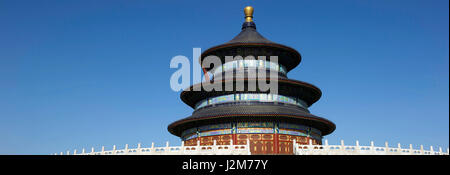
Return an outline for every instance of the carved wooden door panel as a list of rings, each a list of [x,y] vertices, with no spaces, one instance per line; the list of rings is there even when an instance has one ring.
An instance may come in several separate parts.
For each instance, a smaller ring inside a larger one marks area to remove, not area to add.
[[[291,154],[293,153],[292,148],[292,143],[288,142],[279,142],[279,153],[282,154]]]
[[[273,154],[274,152],[274,146],[273,141],[265,141],[264,144],[264,153],[267,154]]]
[[[252,154],[264,154],[263,148],[263,144],[262,141],[253,141],[249,142],[251,143],[250,145]]]
[[[280,154],[286,154],[287,153],[286,142],[279,142],[279,150],[278,150]]]

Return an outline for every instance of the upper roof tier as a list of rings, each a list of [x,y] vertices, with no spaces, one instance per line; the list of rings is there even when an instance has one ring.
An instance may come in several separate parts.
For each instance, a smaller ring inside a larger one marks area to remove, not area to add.
[[[301,61],[301,56],[299,52],[292,48],[284,45],[273,42],[267,39],[257,32],[256,25],[253,21],[253,8],[249,6],[244,9],[246,21],[242,24],[242,31],[235,37],[231,40],[223,44],[210,48],[203,52],[200,59],[200,63],[208,56],[212,55],[217,56],[221,59],[222,63],[225,63],[225,56],[241,56],[244,58],[250,55],[255,57],[256,60],[258,56],[266,56],[266,60],[268,60],[269,62],[270,56],[278,56],[278,62],[286,67],[287,71],[289,71],[296,67]],[[213,68],[205,68],[206,72]]]
[[[243,43],[258,43],[275,44],[277,44],[267,39],[257,32],[256,28],[256,24],[253,22],[244,22],[242,26],[242,31],[235,37],[231,40],[223,44]]]
[[[275,44],[275,43],[265,38],[260,34],[256,31],[256,26],[254,22],[253,21],[253,11],[254,11],[253,7],[249,6],[248,6],[244,8],[245,18],[246,19],[242,26],[242,31],[234,38],[230,41],[224,44],[239,43],[266,43]]]

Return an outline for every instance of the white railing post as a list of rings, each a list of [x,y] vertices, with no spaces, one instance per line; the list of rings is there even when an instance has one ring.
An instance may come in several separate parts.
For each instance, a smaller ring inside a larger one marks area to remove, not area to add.
[[[85,148],[82,149],[82,154],[83,154],[87,153],[85,152]]]
[[[170,152],[170,147],[169,149],[170,145],[169,147],[169,141],[166,141],[166,149],[165,147],[164,152]]]
[[[414,154],[413,149],[413,148],[412,144],[408,145],[411,147],[409,148],[410,154]]]
[[[70,155],[70,151],[68,149],[66,152],[66,155]]]
[[[420,154],[423,155],[424,155],[424,150],[423,145],[420,145]]]
[[[196,152],[200,152],[200,140],[201,139],[197,140],[196,151]]]
[[[155,152],[155,145],[153,141],[151,144],[151,147],[150,152],[153,153]]]
[[[217,140],[213,140],[213,152],[214,150],[213,154],[217,154]]]
[[[433,146],[430,146],[430,155],[434,155],[434,151]]]
[[[63,152],[60,152],[60,155],[63,155]]]
[[[94,147],[92,147],[91,150],[91,155],[95,154],[94,153]]]
[[[127,155],[128,153],[128,144],[125,144],[125,153],[123,153]]]
[[[170,152],[170,150],[169,146],[170,148],[169,141],[166,141],[165,149],[163,149],[165,153],[166,152]]]
[[[182,140],[181,144],[180,153],[182,155],[184,155],[186,152],[185,143],[186,142]]]
[[[385,154],[387,155],[389,152],[389,145],[387,141],[385,143]]]
[[[106,147],[102,146],[101,153],[101,155],[105,155],[105,148]]]
[[[137,146],[137,153],[140,154],[141,154],[141,143],[139,142]]]
[[[356,149],[357,153],[360,153],[360,147],[359,142],[360,141],[356,140]]]
[[[185,150],[184,145],[185,147],[185,141],[182,141],[181,144],[181,154],[184,154]]]
[[[297,144],[296,139],[293,139],[293,151],[294,155],[297,155],[297,151],[298,147]]]
[[[443,154],[442,149],[442,147],[439,147],[439,155],[442,155]]]
[[[246,145],[248,152],[248,153],[246,154],[251,155],[250,146],[250,142],[249,138],[247,138],[247,142]]]
[[[370,152],[371,154],[375,154],[374,141],[371,141],[370,144]]]
[[[344,140],[339,141],[341,142],[341,151],[345,151],[345,145]]]
[[[113,150],[112,154],[115,155],[116,153],[116,145],[113,145]]]
[[[328,141],[326,138],[325,140],[325,144],[324,149],[327,153],[329,149],[329,147]]]
[[[77,150],[75,148],[73,155],[76,155],[77,154]]]

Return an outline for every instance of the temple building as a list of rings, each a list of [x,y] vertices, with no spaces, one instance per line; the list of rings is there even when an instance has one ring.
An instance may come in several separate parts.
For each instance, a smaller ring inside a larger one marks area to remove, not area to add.
[[[258,33],[256,25],[253,19],[253,8],[249,6],[244,9],[245,17],[241,32],[231,40],[223,44],[211,48],[201,53],[200,64],[207,57],[213,55],[219,57],[223,64],[217,67],[208,68],[202,67],[205,71],[213,75],[212,81],[221,81],[225,84],[231,82],[235,85],[241,83],[248,85],[249,81],[259,80],[257,76],[249,76],[259,71],[276,71],[278,75],[278,94],[260,90],[261,88],[252,91],[248,89],[227,91],[225,89],[209,91],[201,83],[193,85],[182,92],[180,96],[182,101],[194,109],[193,115],[174,122],[168,126],[169,132],[181,138],[185,146],[204,145],[211,145],[215,143],[219,145],[245,145],[249,143],[251,154],[292,154],[294,141],[299,144],[307,144],[311,142],[315,145],[322,144],[322,137],[331,133],[336,129],[335,124],[324,118],[311,114],[308,108],[321,98],[321,89],[309,83],[287,78],[287,73],[300,64],[302,57],[298,51],[287,46],[270,41]],[[254,56],[255,60],[226,60],[224,56],[240,56],[244,58],[248,56]],[[272,62],[268,60],[269,56],[278,56],[278,62]],[[265,60],[260,60],[258,56],[267,56]],[[228,77],[224,75],[228,72],[235,76]],[[201,90],[195,92],[196,88]]]

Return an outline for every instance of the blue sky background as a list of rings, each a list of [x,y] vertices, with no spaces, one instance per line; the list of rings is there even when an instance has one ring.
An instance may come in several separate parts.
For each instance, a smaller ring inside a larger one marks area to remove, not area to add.
[[[128,143],[132,148],[139,142],[148,147],[153,141],[158,146],[165,145],[165,140],[179,146],[180,140],[168,132],[167,127],[171,122],[189,116],[193,110],[179,99],[180,92],[171,91],[169,81],[170,75],[177,70],[168,68],[171,58],[177,55],[184,55],[192,59],[192,47],[200,47],[204,50],[230,40],[239,33],[243,20],[243,9],[247,4],[255,7],[254,19],[259,32],[268,39],[297,49],[303,56],[302,63],[287,75],[291,78],[312,83],[323,90],[323,98],[310,108],[312,113],[329,119],[337,125],[336,131],[325,138],[332,144],[338,144],[341,138],[351,145],[357,140],[366,145],[372,140],[381,147],[386,140],[394,147],[399,141],[405,147],[412,143],[416,149],[422,143],[428,150],[430,145],[448,148],[449,141],[449,0],[414,0],[276,1],[121,1],[46,1],[0,0],[0,154],[47,154],[69,150],[94,147],[98,150],[103,145],[110,150],[115,143],[121,149]]]

